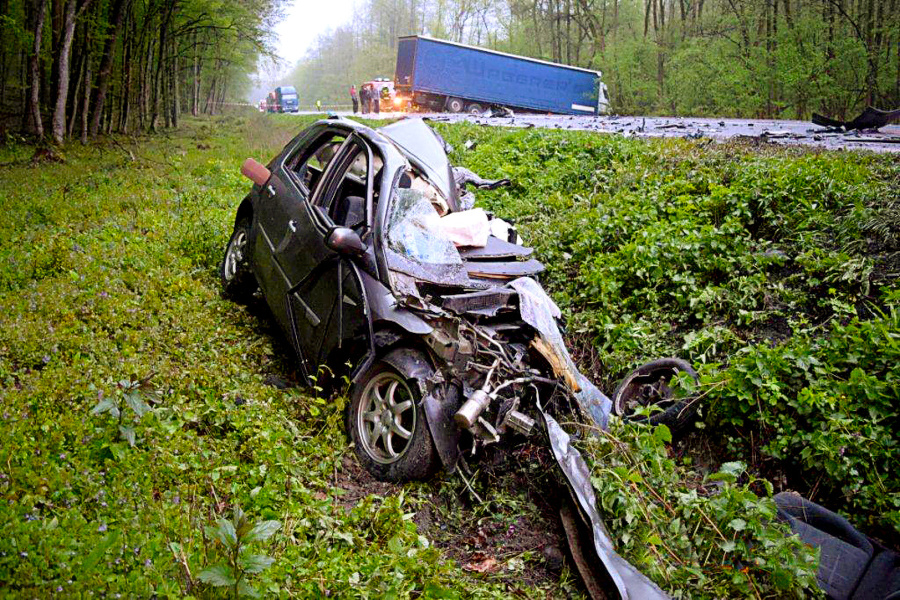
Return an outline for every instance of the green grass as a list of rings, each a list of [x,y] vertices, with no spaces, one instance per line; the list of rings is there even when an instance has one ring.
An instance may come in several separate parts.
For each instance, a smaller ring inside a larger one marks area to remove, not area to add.
[[[483,205],[515,221],[548,267],[544,282],[567,314],[570,343],[582,366],[609,391],[629,369],[652,358],[669,355],[687,358],[701,370],[705,424],[714,427],[706,436],[728,459],[749,462],[752,471],[780,481],[848,514],[858,526],[896,545],[900,540],[900,463],[896,433],[900,427],[900,168],[895,155],[750,146],[737,143],[710,146],[679,140],[645,141],[572,132],[531,131],[504,134],[479,126],[440,127],[457,150],[454,159],[488,177],[512,177],[514,187],[479,194]],[[462,150],[465,139],[478,142],[472,152]]]
[[[449,557],[472,557],[484,532],[555,526],[522,483],[547,469],[520,455],[480,469],[472,484],[487,503],[472,505],[458,478],[400,487],[375,485],[360,503],[345,500],[354,483],[342,427],[343,398],[325,401],[313,391],[267,386],[270,374],[292,380],[294,358],[263,310],[240,307],[219,296],[216,268],[231,228],[235,208],[249,186],[237,169],[247,155],[265,162],[312,119],[258,115],[190,121],[176,133],[66,148],[66,163],[31,165],[31,148],[20,142],[0,149],[0,401],[0,594],[30,597],[61,593],[218,597],[225,593],[199,581],[198,572],[224,559],[211,527],[238,503],[253,522],[278,520],[275,536],[252,547],[275,562],[249,581],[266,596],[452,597],[565,596],[575,589],[570,572],[548,576],[538,547],[500,543],[519,534],[490,537],[501,568],[492,575],[472,575]],[[739,146],[709,147],[678,140],[640,141],[583,133],[497,130],[465,125],[438,127],[457,149],[452,159],[488,177],[512,177],[513,188],[478,194],[481,204],[517,222],[548,268],[544,281],[567,313],[570,345],[581,364],[608,391],[631,366],[661,355],[682,355],[702,366],[708,440],[722,450],[718,462],[744,460],[754,477],[699,469],[666,443],[665,431],[624,426],[587,447],[610,530],[625,554],[667,589],[692,597],[746,590],[748,575],[759,588],[801,596],[810,582],[809,555],[764,526],[771,514],[767,477],[786,473],[808,492],[818,471],[826,505],[855,512],[855,522],[869,530],[897,525],[897,352],[896,215],[899,167],[888,157],[851,153],[762,152]],[[90,410],[103,401],[121,407],[122,419]],[[723,479],[725,492],[712,496],[710,477]],[[707,514],[728,539],[715,536],[700,514]],[[140,401],[152,402],[153,410],[137,419]],[[466,139],[479,141],[475,151],[462,151]],[[684,561],[662,562],[669,549]],[[841,483],[856,473],[855,487]]]
[[[217,597],[217,591],[196,579],[202,568],[219,561],[220,552],[205,529],[239,504],[255,522],[272,518],[282,525],[274,537],[256,548],[276,561],[250,582],[266,596],[407,597],[411,595],[501,597],[518,586],[464,573],[418,530],[411,516],[440,496],[459,497],[458,483],[382,488],[350,508],[341,502],[346,445],[342,422],[343,400],[326,401],[311,391],[283,390],[264,384],[270,374],[289,379],[296,366],[288,348],[262,311],[251,312],[219,297],[217,268],[238,205],[248,186],[237,170],[248,154],[266,161],[311,119],[222,118],[192,122],[175,134],[67,148],[65,164],[29,164],[27,147],[7,148],[15,163],[3,165],[0,195],[5,227],[0,232],[0,414],[3,435],[0,454],[0,595],[44,597],[60,589],[63,595],[112,592],[134,597],[173,596]],[[122,418],[90,412],[104,398],[122,407]],[[554,595],[571,586],[569,575],[538,582]],[[492,519],[458,501],[462,517],[448,516],[451,526],[463,518]],[[138,398],[151,403],[154,409],[138,420],[128,404]],[[144,393],[131,383],[149,377]],[[519,562],[541,560],[517,554]]]

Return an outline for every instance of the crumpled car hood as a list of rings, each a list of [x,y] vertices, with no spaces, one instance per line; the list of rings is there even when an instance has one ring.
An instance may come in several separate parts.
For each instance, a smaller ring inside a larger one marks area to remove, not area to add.
[[[377,129],[379,132],[390,140],[421,170],[445,198],[451,211],[455,212],[460,210],[455,182],[443,140],[420,118],[407,118]]]

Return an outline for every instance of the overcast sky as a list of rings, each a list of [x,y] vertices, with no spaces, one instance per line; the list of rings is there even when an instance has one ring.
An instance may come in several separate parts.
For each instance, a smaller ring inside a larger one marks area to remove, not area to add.
[[[285,7],[285,19],[275,28],[278,37],[277,48],[279,54],[288,68],[297,62],[304,54],[309,46],[319,35],[340,25],[350,22],[353,14],[354,0],[294,0]]]
[[[254,82],[246,97],[248,101],[255,103],[264,98],[273,85],[287,74],[291,69],[303,56],[316,37],[339,26],[350,22],[353,16],[354,0],[288,0],[283,9],[284,17],[275,28],[276,41],[275,46],[281,61],[276,66],[267,60],[261,60],[257,66],[257,71],[253,78]]]

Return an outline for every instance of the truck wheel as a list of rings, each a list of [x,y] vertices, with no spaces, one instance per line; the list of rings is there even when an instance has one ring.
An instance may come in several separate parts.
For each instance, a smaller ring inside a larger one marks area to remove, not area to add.
[[[477,103],[472,103],[467,106],[466,111],[471,114],[476,115],[481,115],[484,111],[483,107]]]
[[[449,112],[454,113],[458,113],[462,112],[465,106],[463,100],[456,98],[449,98],[446,103],[446,107]]]
[[[349,437],[362,466],[378,480],[396,482],[425,479],[434,473],[439,465],[437,452],[433,443],[422,405],[419,381],[409,380],[385,361],[378,361],[351,387],[346,422]]]
[[[617,387],[612,397],[613,413],[625,419],[640,422],[648,422],[652,425],[666,424],[674,434],[683,429],[692,422],[697,412],[698,404],[695,398],[673,399],[673,390],[668,386],[670,379],[680,372],[685,372],[696,381],[700,378],[688,362],[675,358],[663,358],[645,364],[628,374]],[[656,405],[662,412],[654,412],[649,417],[633,415],[638,407]]]

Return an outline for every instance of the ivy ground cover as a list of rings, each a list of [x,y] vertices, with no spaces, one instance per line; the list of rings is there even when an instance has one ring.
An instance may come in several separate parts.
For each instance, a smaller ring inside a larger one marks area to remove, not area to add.
[[[350,503],[338,481],[348,469],[340,399],[325,400],[312,391],[271,384],[272,373],[290,380],[292,356],[262,311],[235,306],[219,297],[216,267],[246,185],[237,168],[247,155],[266,161],[308,120],[256,115],[190,122],[180,132],[69,149],[63,164],[30,164],[31,147],[14,141],[0,148],[0,387],[0,589],[12,595],[224,596],[232,591],[269,596],[450,597],[566,596],[578,590],[566,568],[536,583],[516,584],[530,568],[545,566],[538,547],[498,556],[499,574],[460,568],[460,539],[450,548],[417,517],[428,510],[450,528],[496,521],[515,538],[518,515],[536,512],[531,500],[483,473],[469,483],[487,504],[473,507],[458,479],[392,488],[377,487]],[[586,444],[604,513],[623,553],[669,591],[683,597],[807,595],[816,558],[772,525],[771,491],[791,486],[848,515],[864,531],[890,541],[898,536],[897,422],[899,166],[889,157],[601,137],[585,133],[521,131],[442,125],[439,130],[456,148],[452,159],[488,177],[511,177],[513,188],[479,193],[480,204],[516,222],[548,269],[544,282],[567,313],[569,346],[607,392],[631,367],[660,355],[680,355],[700,366],[703,409],[697,430],[677,445],[666,430],[616,424],[610,434]],[[716,460],[706,460],[695,448],[714,444]],[[441,496],[460,511],[428,508]]]

